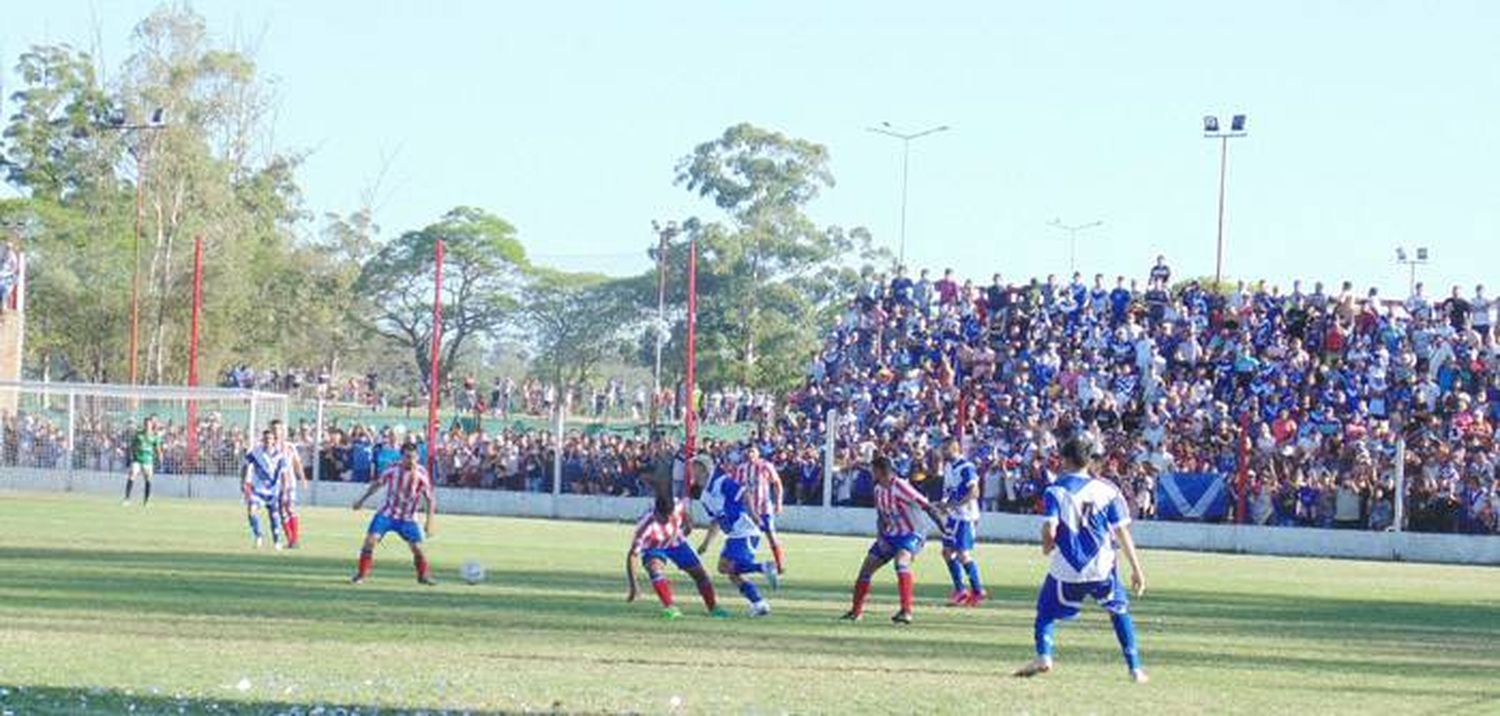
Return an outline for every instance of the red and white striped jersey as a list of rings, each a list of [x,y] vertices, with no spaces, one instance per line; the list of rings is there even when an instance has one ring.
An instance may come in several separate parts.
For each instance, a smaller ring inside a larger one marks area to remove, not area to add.
[[[774,466],[767,460],[748,460],[734,470],[734,479],[742,484],[750,494],[751,503],[758,514],[769,514],[775,502],[772,497],[773,485],[777,493],[781,495],[781,481]]]
[[[424,496],[430,501],[435,503],[432,484],[426,469],[419,465],[409,471],[405,469],[398,463],[386,469],[378,479],[383,483],[386,491],[384,503],[378,512],[394,520],[411,520]]]
[[[675,504],[673,511],[665,523],[657,520],[654,506],[647,509],[637,523],[633,538],[634,549],[638,552],[654,549],[671,549],[683,544],[683,528],[688,519],[686,501],[679,500]]]
[[[917,534],[923,510],[930,505],[928,499],[905,479],[894,476],[888,486],[882,486],[877,483],[874,488],[874,504],[880,519],[882,534],[892,536]]]

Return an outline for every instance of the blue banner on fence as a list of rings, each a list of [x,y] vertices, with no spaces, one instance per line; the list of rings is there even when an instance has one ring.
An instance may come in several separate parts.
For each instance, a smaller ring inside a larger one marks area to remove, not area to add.
[[[1157,489],[1157,519],[1168,520],[1212,521],[1222,520],[1227,516],[1229,507],[1229,493],[1227,481],[1222,475],[1209,473],[1170,473],[1159,478]]]

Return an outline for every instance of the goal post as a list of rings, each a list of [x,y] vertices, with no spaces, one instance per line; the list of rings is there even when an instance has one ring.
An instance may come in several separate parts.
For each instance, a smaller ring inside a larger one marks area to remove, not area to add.
[[[156,416],[163,439],[163,453],[156,472],[161,475],[237,475],[246,451],[255,445],[257,434],[274,419],[287,419],[288,398],[281,394],[239,389],[117,385],[0,380],[0,470],[23,469],[48,473],[123,472],[128,465],[129,440],[148,417]],[[197,417],[191,427],[187,421],[195,411]]]

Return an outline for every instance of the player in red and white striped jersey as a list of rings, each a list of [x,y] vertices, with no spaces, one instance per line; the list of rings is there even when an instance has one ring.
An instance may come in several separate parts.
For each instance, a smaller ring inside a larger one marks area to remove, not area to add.
[[[358,511],[369,498],[382,488],[386,490],[384,503],[370,523],[359,557],[358,570],[352,581],[357,584],[363,582],[371,571],[374,549],[387,532],[394,531],[410,546],[419,583],[435,585],[423,547],[424,528],[413,519],[419,506],[425,503],[425,533],[432,533],[435,508],[435,495],[430,477],[425,469],[417,462],[417,446],[409,443],[403,446],[400,461],[383,472],[354,504],[353,509]]]
[[[734,470],[733,477],[749,491],[754,509],[761,517],[761,527],[771,548],[778,575],[784,572],[784,558],[782,546],[777,533],[775,518],[783,509],[784,491],[781,479],[774,465],[763,457],[758,446],[751,444],[746,449],[747,460]]]
[[[873,574],[887,563],[894,560],[897,575],[900,610],[891,618],[894,623],[907,624],[911,622],[914,597],[914,580],[910,566],[925,542],[925,530],[920,523],[919,513],[925,513],[935,526],[945,525],[943,514],[906,480],[895,475],[889,459],[878,455],[872,462],[871,471],[876,482],[874,489],[878,536],[869,549],[854,586],[852,607],[842,618],[855,622],[861,619]]]
[[[709,613],[716,617],[728,617],[728,612],[718,606],[713,585],[697,554],[684,538],[692,531],[692,524],[685,500],[674,501],[670,495],[670,487],[658,484],[655,504],[643,514],[637,523],[626,558],[626,571],[628,587],[627,602],[633,602],[638,596],[635,560],[640,559],[663,606],[662,617],[676,619],[682,614],[675,604],[671,585],[664,571],[668,560],[692,577]]]

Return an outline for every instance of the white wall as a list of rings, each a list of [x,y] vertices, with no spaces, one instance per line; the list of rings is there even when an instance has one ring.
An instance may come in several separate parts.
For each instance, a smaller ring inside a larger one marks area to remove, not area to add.
[[[1137,522],[1133,528],[1137,543],[1147,548],[1282,555],[1468,564],[1500,565],[1500,536],[1397,533],[1164,522]],[[542,494],[456,488],[438,488],[439,511],[448,513],[633,522],[650,503],[647,499]],[[102,473],[0,468],[0,490],[118,494],[122,488],[122,476]],[[873,535],[875,515],[869,508],[830,508],[789,506],[778,522],[787,531],[850,535]],[[228,477],[199,476],[162,476],[153,482],[153,496],[199,499],[235,500],[240,498],[239,480]],[[978,535],[988,541],[1035,543],[1041,519],[1033,515],[985,514]],[[352,503],[364,488],[361,484],[315,483],[304,499],[307,504],[344,506]]]

